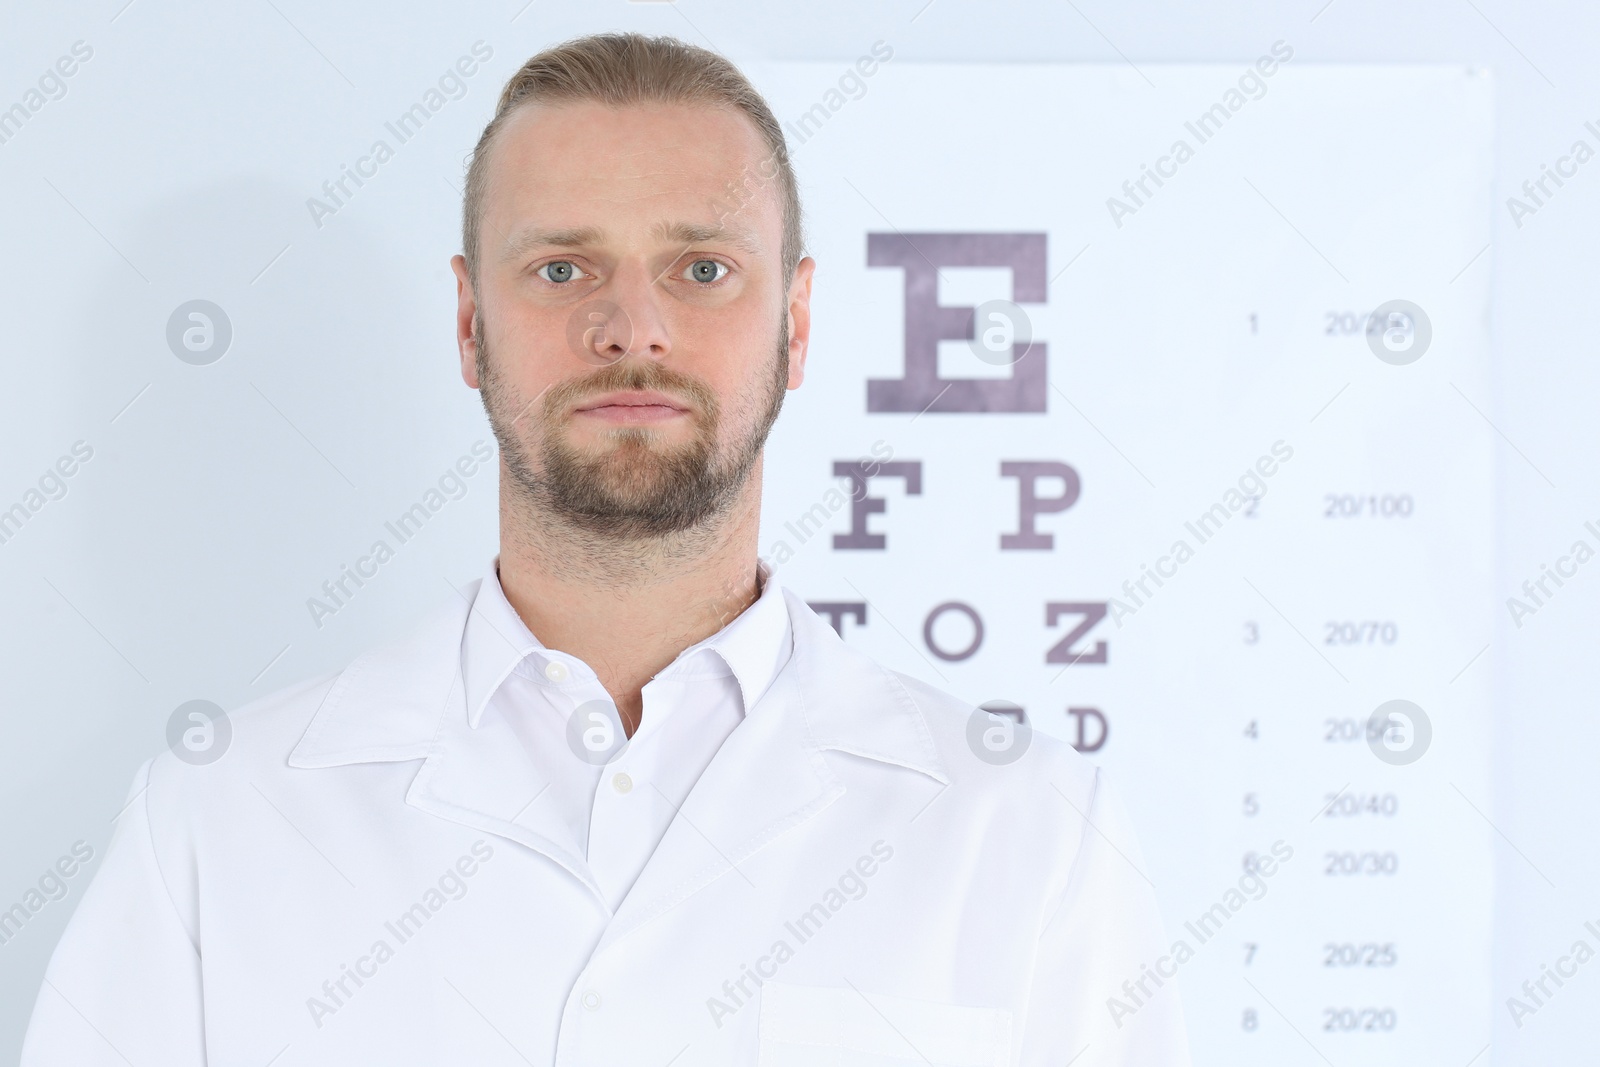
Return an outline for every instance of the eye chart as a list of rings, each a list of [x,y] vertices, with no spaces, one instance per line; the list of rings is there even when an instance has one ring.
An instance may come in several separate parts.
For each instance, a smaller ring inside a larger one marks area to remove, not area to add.
[[[863,42],[856,62],[775,66],[755,72],[791,139],[817,269],[811,362],[769,445],[761,551],[851,642],[889,665],[1073,743],[1108,770],[1140,827],[1143,871],[1157,888],[1175,957],[1151,965],[1179,975],[1196,1064],[1469,1062],[1487,1046],[1490,1008],[1489,644],[1492,510],[1487,327],[1491,86],[1486,72],[1458,67],[1333,67],[1302,64],[1280,40],[1235,64],[1188,66],[911,65],[894,60],[891,42]],[[1137,1015],[1140,991],[1107,989],[1108,1012]]]

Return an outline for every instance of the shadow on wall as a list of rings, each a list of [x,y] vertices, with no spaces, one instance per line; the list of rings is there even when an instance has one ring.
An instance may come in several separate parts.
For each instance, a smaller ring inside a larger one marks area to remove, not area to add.
[[[102,210],[92,216],[114,253],[91,234],[66,234],[46,259],[94,265],[59,278],[60,305],[33,309],[62,323],[53,351],[36,354],[55,365],[43,429],[66,450],[82,440],[64,493],[31,516],[3,549],[18,612],[32,620],[7,690],[7,706],[36,712],[8,717],[7,792],[33,816],[9,834],[0,887],[26,887],[80,840],[96,858],[0,949],[0,1049],[18,1049],[51,951],[99,861],[137,765],[166,745],[167,719],[180,704],[200,696],[231,709],[293,681],[336,667],[382,636],[368,617],[316,632],[306,619],[305,599],[328,569],[380,525],[392,501],[411,496],[440,454],[483,434],[476,395],[460,382],[453,340],[454,288],[440,268],[455,248],[427,232],[399,243],[351,211],[315,230],[305,216],[305,190],[242,179],[174,193],[120,219]],[[433,577],[423,601],[398,580],[390,591],[411,609],[392,613],[395,632],[448,591]],[[458,206],[434,202],[405,207],[404,217],[438,218],[440,239],[454,230]],[[113,185],[112,172],[82,183]]]

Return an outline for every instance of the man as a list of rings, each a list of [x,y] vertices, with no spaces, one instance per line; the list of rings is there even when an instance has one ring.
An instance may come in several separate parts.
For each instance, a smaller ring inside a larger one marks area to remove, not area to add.
[[[781,131],[762,99],[725,59],[670,39],[609,34],[572,41],[533,58],[510,80],[473,156],[466,189],[457,324],[463,378],[482,395],[500,450],[501,553],[477,584],[410,638],[230,716],[231,747],[212,763],[163,754],[140,768],[106,857],[51,963],[24,1048],[24,1064],[948,1064],[1187,1063],[1176,990],[1150,969],[1166,948],[1131,833],[1094,767],[1065,745],[1040,735],[1018,759],[993,758],[1015,736],[1008,722],[856,654],[756,557],[763,442],[808,359],[813,261],[802,256],[800,206]]]

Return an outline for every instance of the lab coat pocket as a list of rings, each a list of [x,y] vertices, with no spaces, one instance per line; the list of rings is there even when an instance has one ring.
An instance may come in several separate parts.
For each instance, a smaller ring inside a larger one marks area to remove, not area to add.
[[[795,985],[768,981],[761,986],[758,1067],[886,1067],[909,1064],[932,1064],[938,1067],[1005,1067],[1010,1061],[1012,1016],[1009,1011],[890,996],[847,986],[840,988]]]

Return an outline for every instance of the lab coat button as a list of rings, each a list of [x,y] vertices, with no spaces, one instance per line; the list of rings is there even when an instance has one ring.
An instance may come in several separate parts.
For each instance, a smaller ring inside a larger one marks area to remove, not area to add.
[[[595,1011],[599,1009],[601,1002],[600,996],[592,990],[585,993],[582,999],[585,1008],[591,1011]]]
[[[620,772],[613,776],[612,783],[615,791],[620,794],[628,794],[634,786],[631,778],[626,772]]]

